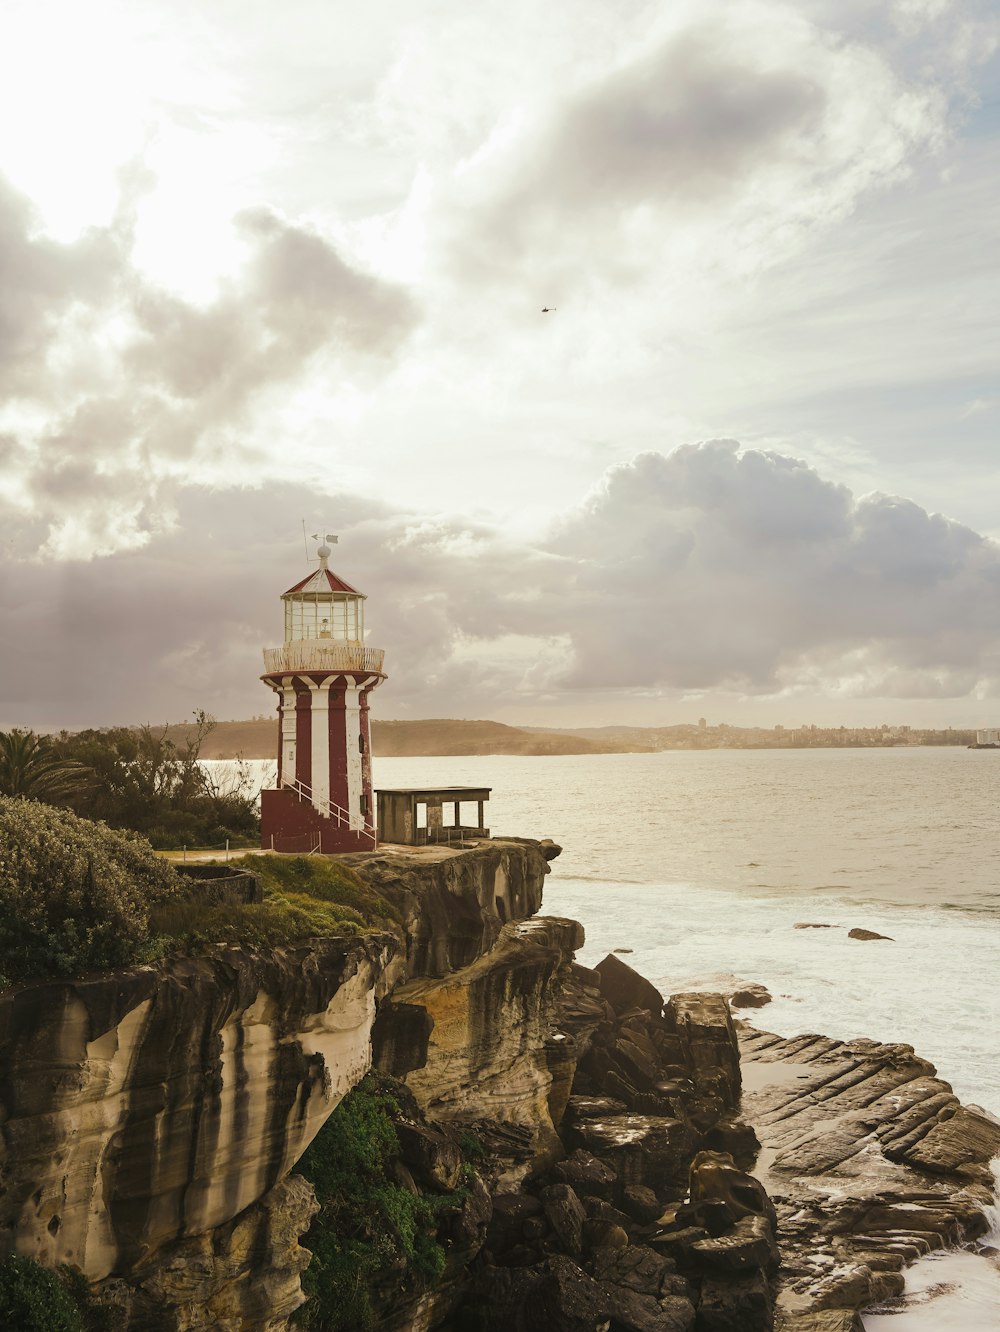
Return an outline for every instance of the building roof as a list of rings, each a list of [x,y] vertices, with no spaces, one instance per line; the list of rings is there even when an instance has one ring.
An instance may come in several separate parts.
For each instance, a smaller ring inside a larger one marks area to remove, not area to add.
[[[492,788],[447,786],[428,788],[377,788],[375,794],[380,796],[385,795],[395,796],[440,797],[451,799],[458,797],[469,800],[479,798],[488,799]]]
[[[329,569],[320,567],[282,594],[283,597],[301,593],[315,593],[324,594],[332,591],[358,596],[365,596],[349,585]]]

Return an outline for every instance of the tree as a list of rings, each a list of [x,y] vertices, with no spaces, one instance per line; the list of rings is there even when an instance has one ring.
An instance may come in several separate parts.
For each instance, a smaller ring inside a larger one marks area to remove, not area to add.
[[[251,844],[259,832],[255,789],[248,772],[237,772],[233,781],[220,785],[200,761],[200,748],[216,723],[206,712],[195,712],[194,727],[179,745],[168,736],[169,727],[122,727],[61,734],[55,743],[60,756],[83,765],[93,777],[88,786],[69,802],[79,815],[145,833],[157,847],[219,846],[229,840],[236,844]]]
[[[27,731],[15,729],[8,732],[0,732],[0,794],[12,797],[44,801],[50,803],[63,803],[71,796],[80,792],[86,783],[88,776],[87,768],[77,761],[61,756],[46,737]]]

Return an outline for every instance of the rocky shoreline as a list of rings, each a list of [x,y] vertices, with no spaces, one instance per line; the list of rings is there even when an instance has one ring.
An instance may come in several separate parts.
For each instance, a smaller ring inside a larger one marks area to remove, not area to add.
[[[307,1145],[373,1063],[395,1117],[385,1177],[424,1205],[442,1261],[433,1278],[413,1272],[397,1257],[368,1266],[364,1299],[372,1327],[407,1332],[860,1332],[860,1309],[900,1294],[905,1266],[934,1248],[975,1243],[986,1233],[1000,1123],[959,1101],[911,1047],[806,1035],[788,1040],[735,1020],[723,994],[663,994],[613,953],[591,970],[574,961],[584,935],[578,922],[538,915],[553,845],[509,838],[465,847],[347,857],[367,882],[400,911],[400,937],[370,935],[256,957],[232,948],[82,982],[29,985],[0,999],[1,1233],[17,1253],[81,1268],[117,1332],[286,1332],[304,1299],[299,1278],[310,1259],[305,1234],[318,1210],[311,1184],[294,1169]],[[740,1002],[764,1001],[752,986]]]
[[[911,1047],[864,1040],[843,1043],[814,1035],[785,1039],[732,1020],[725,998],[709,994],[662,996],[612,954],[592,972],[571,962],[562,983],[558,1034],[577,1043],[576,1073],[557,1131],[564,1155],[549,1168],[529,1169],[513,1191],[502,1142],[485,1171],[493,1212],[482,1220],[481,1248],[467,1269],[471,1290],[452,1294],[455,1306],[425,1324],[470,1332],[593,1332],[602,1327],[641,1332],[862,1332],[861,1309],[901,1294],[904,1267],[934,1249],[973,1244],[988,1230],[984,1209],[994,1201],[989,1160],[1000,1151],[1000,1124],[960,1102]],[[419,1325],[404,1315],[377,1325],[408,1330]]]

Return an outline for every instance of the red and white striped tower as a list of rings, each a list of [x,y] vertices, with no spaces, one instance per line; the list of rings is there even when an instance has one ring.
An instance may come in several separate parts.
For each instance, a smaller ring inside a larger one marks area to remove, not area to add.
[[[325,543],[318,548],[319,568],[283,594],[285,639],[282,647],[264,650],[265,674],[260,678],[278,694],[279,738],[277,788],[262,791],[261,814],[262,847],[279,851],[341,852],[371,849],[376,843],[372,786],[368,694],[384,680],[382,651],[364,646],[364,596],[328,569],[330,549]]]

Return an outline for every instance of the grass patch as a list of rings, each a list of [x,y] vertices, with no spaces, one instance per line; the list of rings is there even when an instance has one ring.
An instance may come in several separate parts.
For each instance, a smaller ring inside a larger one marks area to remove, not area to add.
[[[258,875],[266,888],[278,893],[304,895],[354,911],[360,921],[379,928],[402,927],[403,914],[400,908],[370,886],[350,867],[336,860],[320,856],[260,855],[231,860],[230,864]]]
[[[162,953],[182,950],[195,953],[212,944],[225,944],[253,949],[272,949],[308,939],[360,934],[375,931],[401,932],[402,912],[380,894],[367,886],[351,868],[322,857],[261,855],[229,860],[229,867],[243,869],[258,876],[263,883],[264,901],[258,904],[237,903],[211,904],[198,901],[197,888],[182,898],[160,904],[151,911],[150,926]]]

